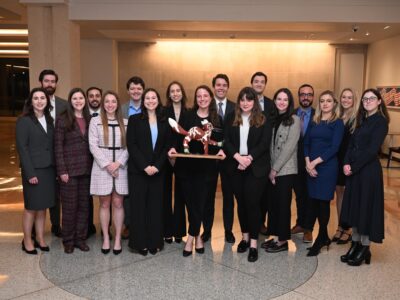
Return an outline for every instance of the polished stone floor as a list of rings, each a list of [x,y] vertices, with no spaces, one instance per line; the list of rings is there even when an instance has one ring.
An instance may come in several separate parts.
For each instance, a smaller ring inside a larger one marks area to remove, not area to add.
[[[0,299],[168,299],[268,299],[272,298],[285,299],[398,299],[400,292],[400,259],[399,254],[400,245],[400,163],[393,163],[394,168],[384,169],[385,191],[385,219],[386,237],[383,245],[372,245],[372,264],[359,267],[349,267],[339,261],[339,256],[347,251],[347,246],[334,245],[314,258],[305,257],[307,244],[302,243],[301,237],[294,236],[289,246],[289,253],[270,254],[260,251],[257,263],[247,263],[247,254],[237,254],[236,249],[237,243],[233,246],[224,242],[221,213],[221,195],[219,190],[217,196],[216,218],[211,243],[207,243],[205,254],[196,254],[187,258],[182,257],[183,243],[167,245],[161,253],[144,257],[127,251],[126,241],[122,254],[116,257],[112,254],[104,255],[100,252],[101,238],[99,234],[87,240],[92,250],[86,253],[77,250],[71,255],[63,254],[61,240],[50,235],[48,221],[46,239],[51,248],[50,252],[32,256],[27,255],[21,251],[20,244],[22,239],[21,224],[23,206],[21,181],[19,173],[14,141],[15,119],[0,118]],[[331,212],[330,233],[333,234],[337,223],[333,201]],[[240,240],[240,229],[235,218],[234,232],[237,240]]]

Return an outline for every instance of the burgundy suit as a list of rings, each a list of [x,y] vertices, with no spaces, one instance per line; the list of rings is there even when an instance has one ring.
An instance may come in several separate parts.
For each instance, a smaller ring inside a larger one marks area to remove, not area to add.
[[[70,245],[79,245],[86,239],[89,208],[89,197],[90,177],[92,162],[92,157],[89,150],[88,137],[88,124],[86,124],[84,135],[81,131],[76,121],[72,129],[68,130],[65,123],[66,115],[62,115],[56,119],[55,136],[55,154],[57,171],[57,175],[60,176],[68,173],[69,179],[67,183],[60,181],[60,187],[62,206],[62,229],[63,243],[65,246]]]

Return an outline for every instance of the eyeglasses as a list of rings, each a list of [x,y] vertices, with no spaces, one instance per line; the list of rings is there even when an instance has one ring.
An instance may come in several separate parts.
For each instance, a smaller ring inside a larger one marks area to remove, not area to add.
[[[366,103],[369,102],[373,102],[377,100],[378,98],[375,96],[371,96],[373,97],[368,97],[370,98],[366,97],[362,98],[362,102]]]
[[[312,93],[300,93],[299,96],[302,97],[311,97],[315,95]]]

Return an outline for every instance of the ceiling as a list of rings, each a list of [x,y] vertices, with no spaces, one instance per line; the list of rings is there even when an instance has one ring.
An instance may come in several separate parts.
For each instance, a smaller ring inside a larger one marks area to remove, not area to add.
[[[220,22],[208,21],[204,22],[186,21],[76,21],[81,26],[81,39],[111,39],[119,41],[152,42],[163,40],[204,40],[269,41],[292,41],[325,42],[333,44],[367,44],[393,36],[400,35],[400,23],[394,23],[344,23],[320,22],[316,23],[296,22]],[[0,0],[0,29],[11,28],[27,28],[26,7],[15,0]],[[28,37],[0,36],[0,42],[28,41]],[[385,30],[385,26],[391,26]]]

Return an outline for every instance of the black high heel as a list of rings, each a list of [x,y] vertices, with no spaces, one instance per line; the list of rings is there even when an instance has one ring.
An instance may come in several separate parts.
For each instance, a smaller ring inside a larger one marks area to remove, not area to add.
[[[33,255],[37,255],[37,253],[38,253],[36,249],[30,250],[28,250],[25,248],[24,241],[22,241],[22,250],[28,254]]]
[[[368,246],[361,245],[359,249],[356,253],[352,258],[348,260],[347,264],[351,266],[360,266],[365,260],[365,263],[369,265],[371,261],[371,256],[370,247]]]
[[[353,259],[354,255],[358,252],[359,247],[361,246],[360,242],[356,241],[352,241],[351,246],[346,254],[341,256],[340,258],[341,262],[346,263],[347,263],[349,259]]]
[[[49,252],[50,250],[49,246],[40,246],[39,244],[39,249],[43,252]]]
[[[200,248],[195,248],[196,253],[203,254],[205,251],[204,247]]]
[[[101,252],[106,255],[107,254],[110,252],[110,248],[104,249],[105,248],[101,248]]]
[[[343,230],[338,228],[339,229],[337,229],[335,234],[331,240],[332,242],[336,242],[340,240],[341,236],[342,236],[344,231]]]
[[[331,241],[329,238],[322,242],[317,238],[317,239],[313,245],[311,245],[313,246],[309,248],[308,247],[309,251],[307,254],[308,257],[316,256],[320,253],[322,248],[326,246],[327,247],[327,251],[329,251],[329,247],[331,243]]]
[[[122,248],[120,249],[113,249],[113,253],[114,255],[118,255],[122,252]]]

